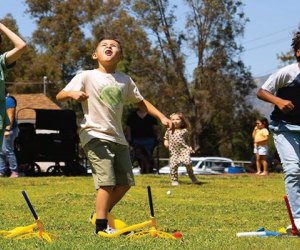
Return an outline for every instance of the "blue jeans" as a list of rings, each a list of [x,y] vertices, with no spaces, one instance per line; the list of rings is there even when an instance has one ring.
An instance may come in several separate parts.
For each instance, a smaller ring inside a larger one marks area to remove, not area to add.
[[[4,138],[2,147],[2,151],[0,151],[0,172],[1,174],[5,174],[7,161],[9,164],[9,166],[12,172],[18,172],[18,167],[17,160],[14,149],[14,143],[15,139],[18,135],[19,131],[18,127],[17,127],[10,131],[10,132],[9,136],[5,137],[4,135]]]
[[[273,134],[274,142],[281,160],[283,166],[283,170],[285,179],[285,186],[294,219],[300,219],[300,125],[295,125],[289,124],[282,122],[278,122],[272,121],[269,127]]]

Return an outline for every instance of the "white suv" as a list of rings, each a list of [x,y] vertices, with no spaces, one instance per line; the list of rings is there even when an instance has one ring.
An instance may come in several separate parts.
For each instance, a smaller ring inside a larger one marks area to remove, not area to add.
[[[221,174],[225,172],[227,172],[229,167],[235,167],[233,160],[229,158],[219,157],[191,157],[194,174]],[[170,174],[170,169],[169,165],[165,166],[158,170],[160,174]],[[178,169],[178,174],[181,175],[185,175],[187,174],[186,167],[184,166],[179,166]]]

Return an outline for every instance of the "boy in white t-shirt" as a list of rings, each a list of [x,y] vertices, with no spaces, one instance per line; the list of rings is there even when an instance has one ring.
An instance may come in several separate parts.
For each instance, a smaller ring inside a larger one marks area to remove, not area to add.
[[[275,145],[282,163],[285,177],[285,185],[292,211],[296,226],[300,231],[300,146],[299,148],[300,142],[300,32],[297,32],[292,41],[292,46],[297,62],[284,67],[279,70],[270,76],[257,93],[258,98],[275,105],[274,110],[271,115],[271,122],[269,126],[270,131],[272,131]],[[287,228],[290,230],[291,226]]]
[[[94,53],[92,54],[92,58],[98,61],[98,68],[84,71],[75,76],[67,86],[63,90],[58,93],[56,97],[58,101],[65,101],[71,99],[75,100],[81,103],[84,115],[80,125],[80,130],[79,134],[81,143],[88,158],[91,165],[95,186],[97,191],[96,202],[96,235],[99,232],[111,233],[107,224],[108,213],[122,198],[129,189],[135,184],[132,169],[129,153],[128,145],[124,135],[121,122],[124,103],[129,102],[135,103],[138,107],[160,120],[162,124],[169,128],[172,128],[172,122],[149,102],[143,98],[134,82],[128,75],[115,71],[119,62],[122,58],[122,50],[120,42],[116,39],[112,38],[103,38],[99,42]]]

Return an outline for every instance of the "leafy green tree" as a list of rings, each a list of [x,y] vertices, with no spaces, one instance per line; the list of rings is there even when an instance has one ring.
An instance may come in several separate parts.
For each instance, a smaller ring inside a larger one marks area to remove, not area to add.
[[[159,57],[156,57],[156,61],[152,68],[152,81],[160,85],[157,89],[161,95],[155,95],[159,100],[164,111],[170,113],[179,110],[188,114],[190,111],[190,106],[193,105],[193,100],[189,88],[187,79],[185,75],[185,69],[184,56],[180,47],[180,36],[175,29],[176,18],[174,13],[175,9],[175,6],[171,6],[171,10],[168,12],[169,2],[165,0],[161,1],[153,0],[139,0],[137,1],[132,1],[134,11],[139,21],[152,36],[154,50]]]
[[[109,0],[105,1],[99,0],[26,0],[27,11],[37,23],[37,30],[33,33],[32,42],[35,48],[36,59],[31,62],[34,67],[35,74],[40,80],[45,74],[49,81],[56,84],[58,90],[62,88],[78,70],[95,67],[95,63],[91,59],[91,55],[99,39],[104,36],[113,36],[119,38],[123,46],[124,59],[118,69],[127,73],[135,80],[145,97],[151,100],[160,109],[167,114],[177,111],[182,111],[188,118],[192,126],[193,143],[199,153],[241,157],[247,148],[244,142],[249,141],[250,135],[244,133],[244,128],[253,116],[252,107],[247,103],[246,98],[254,86],[251,74],[240,59],[240,53],[242,49],[236,42],[236,38],[242,35],[246,19],[242,9],[242,3],[237,0],[182,0],[188,10],[185,27],[179,27],[176,18],[176,7],[171,0]],[[186,52],[186,46],[190,48],[189,52],[195,55],[197,62],[192,78],[187,77]]]
[[[25,52],[22,56],[16,63],[15,67],[10,69],[6,79],[7,85],[10,92],[19,92],[21,93],[27,90],[32,91],[39,90],[41,86],[42,78],[38,78],[37,71],[37,65],[38,58],[34,48],[31,44],[30,39],[22,37],[28,44],[27,48]],[[6,15],[1,21],[21,37],[23,36],[19,34],[16,21],[11,14]],[[2,43],[0,49],[0,54],[13,48],[13,44],[4,36],[2,36]],[[29,85],[23,84],[29,82],[33,83],[34,82],[38,84],[33,85]]]
[[[155,48],[160,52],[160,65],[164,66],[160,70],[162,76],[160,98],[162,103],[170,103],[167,110],[180,110],[184,112],[192,124],[194,145],[203,154],[214,154],[233,155],[235,131],[243,128],[235,126],[240,117],[251,112],[251,106],[244,100],[254,86],[253,80],[250,73],[239,58],[242,48],[237,45],[235,39],[242,34],[246,19],[242,10],[242,5],[241,1],[223,0],[206,0],[200,1],[190,0],[184,1],[189,8],[186,26],[183,30],[176,29],[175,5],[171,6],[171,1],[165,0],[135,0],[133,4],[133,9],[141,23],[154,35]],[[197,63],[192,81],[186,78],[185,58],[182,48],[182,43],[187,43],[190,47],[192,52],[197,56]]]
[[[76,71],[82,67],[83,63],[87,60],[89,47],[89,41],[85,36],[84,29],[86,18],[86,12],[84,11],[82,6],[89,3],[90,1],[84,1],[72,0],[66,1],[54,0],[50,1],[46,0],[26,0],[28,8],[27,11],[37,22],[37,30],[35,30],[32,37],[32,41],[41,57],[39,69],[47,76],[49,80],[58,83],[63,83],[68,80],[74,75]]]
[[[187,32],[186,36],[190,42],[190,46],[194,49],[198,57],[197,66],[194,71],[194,82],[193,80],[194,97],[198,103],[194,110],[196,121],[196,134],[200,135],[198,139],[202,149],[207,147],[201,143],[202,137],[205,133],[201,134],[201,130],[210,130],[218,139],[214,140],[214,145],[210,148],[209,153],[219,153],[227,155],[233,155],[233,139],[237,131],[245,128],[236,126],[240,117],[245,113],[249,113],[251,108],[245,100],[245,98],[250,92],[254,85],[250,72],[248,72],[243,63],[239,58],[242,48],[238,46],[235,40],[238,36],[242,35],[246,20],[242,8],[242,4],[240,1],[222,0],[206,0],[200,1],[186,0],[192,11],[188,16],[188,20],[186,24]]]

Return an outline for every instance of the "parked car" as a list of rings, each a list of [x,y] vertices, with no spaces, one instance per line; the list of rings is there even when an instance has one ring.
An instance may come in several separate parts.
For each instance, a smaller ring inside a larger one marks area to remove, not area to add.
[[[229,158],[219,157],[191,157],[194,174],[223,174],[221,173],[227,172],[229,167],[235,167],[233,160]],[[170,174],[170,169],[169,165],[165,166],[158,170],[160,174]],[[181,175],[187,175],[186,167],[184,166],[179,166],[178,169],[178,174]]]

